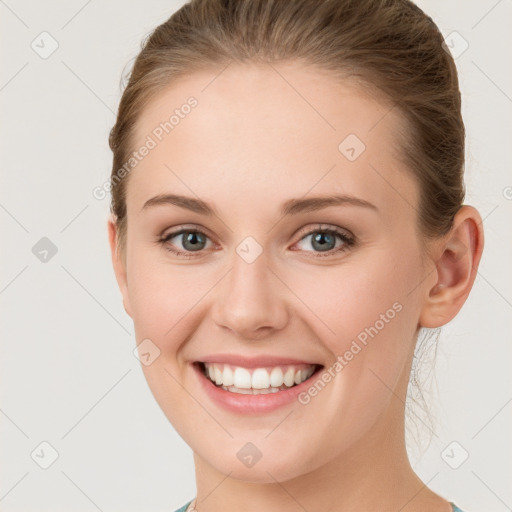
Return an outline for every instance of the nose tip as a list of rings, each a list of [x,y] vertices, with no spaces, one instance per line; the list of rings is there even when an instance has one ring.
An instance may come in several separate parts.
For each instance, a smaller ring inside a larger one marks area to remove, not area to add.
[[[257,340],[266,337],[276,329],[282,329],[287,321],[287,309],[283,295],[283,286],[280,280],[275,278],[275,274],[262,256],[249,264],[243,258],[236,256],[233,266],[224,283],[220,285],[214,308],[214,318],[217,324],[240,338],[250,340]]]

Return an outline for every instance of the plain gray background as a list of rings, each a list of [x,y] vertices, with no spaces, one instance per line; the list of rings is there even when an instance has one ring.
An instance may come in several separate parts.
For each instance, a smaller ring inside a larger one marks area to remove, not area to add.
[[[0,0],[1,46],[1,158],[0,215],[1,231],[0,304],[2,313],[0,370],[1,386],[0,427],[1,450],[0,511],[81,511],[173,511],[195,495],[192,453],[166,419],[151,394],[134,353],[135,343],[132,321],[125,313],[111,265],[106,226],[109,199],[95,200],[91,191],[109,178],[112,161],[107,139],[120,98],[121,73],[128,71],[144,37],[185,2],[155,0],[151,2],[110,0],[35,1]],[[437,384],[428,403],[437,425],[429,447],[417,453],[411,446],[411,462],[424,483],[468,512],[504,512],[512,508],[511,463],[512,389],[510,385],[512,296],[511,275],[512,248],[510,224],[512,206],[511,141],[512,75],[510,64],[512,0],[459,1],[423,0],[416,3],[435,20],[457,57],[467,135],[466,202],[478,208],[484,220],[486,247],[472,294],[455,320],[442,328],[434,375]]]

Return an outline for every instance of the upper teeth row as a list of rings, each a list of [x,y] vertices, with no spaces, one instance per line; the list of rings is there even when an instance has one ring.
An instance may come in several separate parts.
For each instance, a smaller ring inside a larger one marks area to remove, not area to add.
[[[235,367],[227,364],[209,363],[204,363],[207,376],[218,385],[229,386],[234,386],[238,388],[252,389],[264,389],[272,387],[277,388],[283,385],[290,387],[295,384],[299,384],[309,378],[315,370],[315,365],[287,366],[283,367],[259,368],[250,370],[242,367]]]

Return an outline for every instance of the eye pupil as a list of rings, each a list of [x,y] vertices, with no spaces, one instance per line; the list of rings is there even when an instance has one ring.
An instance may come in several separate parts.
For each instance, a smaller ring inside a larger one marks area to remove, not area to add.
[[[317,233],[313,238],[313,243],[317,243],[320,245],[318,246],[321,251],[328,251],[332,249],[333,248],[326,248],[326,245],[333,241],[334,241],[335,244],[335,240],[332,234],[328,233]],[[326,236],[329,240],[326,244],[325,240]]]
[[[192,244],[191,248],[194,250],[198,250],[198,244],[197,246],[198,236],[200,239],[203,235],[199,233],[195,232],[188,232],[185,236],[184,240],[183,245],[188,251],[190,249],[185,245],[190,242],[192,243]],[[201,241],[199,241],[199,246],[201,243]],[[199,247],[200,251],[202,247]],[[203,242],[204,244],[204,239]]]

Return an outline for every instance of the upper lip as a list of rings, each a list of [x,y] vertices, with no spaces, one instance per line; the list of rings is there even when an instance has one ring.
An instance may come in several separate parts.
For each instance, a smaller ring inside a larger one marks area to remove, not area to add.
[[[258,368],[271,366],[307,364],[312,365],[323,366],[319,363],[285,357],[273,356],[268,355],[252,356],[253,357],[231,354],[213,354],[211,355],[205,356],[198,360],[198,362],[207,363],[223,363],[246,368]]]

